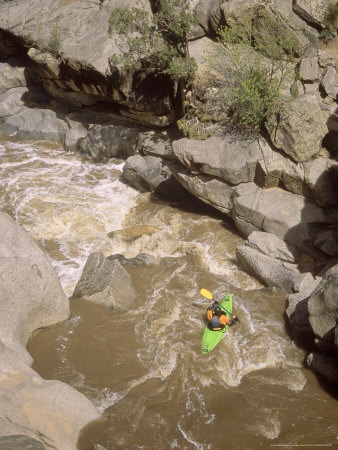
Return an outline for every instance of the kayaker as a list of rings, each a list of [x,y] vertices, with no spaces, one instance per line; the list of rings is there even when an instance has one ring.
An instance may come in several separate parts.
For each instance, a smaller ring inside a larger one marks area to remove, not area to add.
[[[207,310],[206,314],[209,328],[216,331],[219,330],[223,329],[226,325],[231,325],[237,321],[237,317],[233,317],[231,320],[220,307],[218,302],[214,300],[214,302]]]

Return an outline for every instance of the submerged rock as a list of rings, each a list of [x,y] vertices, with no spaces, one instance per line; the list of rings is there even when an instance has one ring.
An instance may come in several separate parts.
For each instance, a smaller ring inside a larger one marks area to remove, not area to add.
[[[108,232],[108,237],[112,238],[116,238],[120,239],[124,241],[133,241],[143,236],[144,235],[151,235],[159,231],[157,227],[149,225],[136,225],[138,226],[128,227],[121,230],[115,230],[109,233]]]

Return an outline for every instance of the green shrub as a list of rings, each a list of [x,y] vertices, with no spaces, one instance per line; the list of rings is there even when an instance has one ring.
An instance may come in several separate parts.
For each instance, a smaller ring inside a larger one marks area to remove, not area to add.
[[[328,28],[332,30],[336,30],[338,27],[338,2],[334,2],[330,4],[329,4],[326,15],[325,16],[324,22]]]
[[[110,58],[111,64],[121,63],[126,69],[138,70],[142,69],[158,73],[166,73],[174,80],[187,82],[193,78],[196,65],[193,59],[189,57],[188,46],[188,37],[189,31],[195,20],[189,12],[189,0],[159,0],[159,11],[150,17],[146,11],[136,8],[129,9],[117,8],[113,10],[109,22],[109,32],[115,31],[122,38],[120,47],[121,55],[114,55]]]
[[[51,53],[56,58],[60,56],[61,50],[61,33],[59,27],[57,23],[54,23],[51,28],[50,33],[45,49]]]
[[[299,46],[295,35],[291,33],[277,20],[261,15],[259,28],[252,19],[245,19],[241,22],[224,27],[219,30],[219,45],[210,52],[208,62],[211,70],[214,74],[214,84],[217,88],[219,94],[214,103],[220,102],[233,123],[238,123],[252,129],[258,129],[270,114],[281,110],[285,104],[281,91],[295,79],[294,66],[292,62],[293,57],[299,53]]]

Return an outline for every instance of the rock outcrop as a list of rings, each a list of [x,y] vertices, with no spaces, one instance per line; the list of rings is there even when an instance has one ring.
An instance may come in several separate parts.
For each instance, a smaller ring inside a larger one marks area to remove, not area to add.
[[[1,286],[0,295],[0,437],[0,448],[26,448],[47,449],[58,448],[68,450],[74,450],[80,430],[89,422],[99,417],[99,413],[88,399],[71,387],[61,382],[43,379],[28,366],[33,362],[25,347],[31,333],[38,328],[45,327],[69,318],[69,302],[63,291],[59,280],[45,254],[23,229],[13,221],[8,214],[0,212],[0,282]]]
[[[38,328],[44,327],[68,318],[70,313],[68,300],[64,293],[59,280],[55,272],[44,253],[22,228],[13,221],[10,216],[4,213],[0,213],[0,227],[1,231],[0,244],[0,280],[1,284],[0,297],[0,341],[8,348],[21,360],[28,364],[32,364],[32,359],[25,348],[30,334]]]

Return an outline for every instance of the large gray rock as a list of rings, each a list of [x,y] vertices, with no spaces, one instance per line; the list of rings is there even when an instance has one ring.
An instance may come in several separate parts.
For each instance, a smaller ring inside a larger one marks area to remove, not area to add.
[[[317,158],[310,162],[303,163],[304,173],[304,182],[306,183],[308,195],[317,204],[324,207],[329,207],[338,204],[337,182],[338,178],[338,164],[337,162],[327,158]]]
[[[294,337],[298,340],[313,340],[314,334],[309,321],[309,314],[308,307],[309,297],[321,281],[320,277],[314,279],[310,273],[302,274],[295,282],[292,289],[297,292],[289,295],[287,299],[287,304],[286,315],[288,316],[289,326]]]
[[[273,287],[278,287],[288,292],[292,292],[292,288],[294,283],[300,275],[300,273],[295,264],[287,263],[265,255],[253,248],[243,245],[239,245],[236,249],[236,255],[237,259],[244,270],[258,279],[265,285]]]
[[[272,149],[266,139],[261,136],[258,139],[263,158],[257,164],[255,182],[258,186],[264,189],[268,189],[274,187],[278,187],[281,183],[285,188],[286,190],[293,193],[310,197],[310,193],[308,190],[304,180],[304,169],[301,164],[297,164],[292,161],[281,152],[275,149]]]
[[[248,246],[259,251],[265,255],[279,260],[291,263],[295,263],[295,259],[296,249],[292,246],[287,244],[272,233],[262,232],[253,232],[248,236],[247,243]]]
[[[85,300],[111,307],[115,307],[124,309],[128,309],[134,301],[137,295],[134,285],[130,276],[116,258],[105,258],[101,252],[95,252],[89,256],[83,270],[80,278],[74,290],[73,297],[80,297]]]
[[[291,102],[288,108],[279,115],[274,114],[270,116],[265,124],[273,143],[277,148],[282,150],[297,162],[307,161],[313,157],[317,156],[321,149],[322,140],[328,132],[328,129],[315,96],[304,95],[297,98]]]
[[[161,132],[150,131],[146,132],[141,132],[139,135],[136,148],[136,151],[143,155],[148,156],[153,156],[160,157],[166,160],[172,160],[176,159],[173,152],[171,140],[167,132]]]
[[[338,225],[333,225],[324,229],[319,232],[316,239],[314,243],[315,246],[325,253],[331,256],[338,257]]]
[[[85,137],[79,139],[75,148],[82,153],[90,155],[95,161],[100,161],[104,158],[118,157],[124,159],[126,159],[134,153],[139,132],[137,128],[116,124],[118,125],[91,125]]]
[[[0,293],[0,341],[8,347],[17,356],[28,364],[32,364],[32,359],[25,348],[28,339],[31,333],[38,328],[45,327],[65,319],[69,316],[69,302],[63,291],[59,279],[44,253],[23,229],[13,221],[9,215],[0,212],[0,282],[1,286]]]
[[[32,78],[31,71],[22,65],[20,65],[21,61],[13,59],[9,60],[11,64],[7,62],[0,62],[0,95],[10,89],[18,87],[24,87],[32,83]]]
[[[195,10],[195,16],[199,23],[206,32],[208,34],[212,33],[212,32],[217,30],[221,24],[221,15],[220,6],[224,0],[199,0]]]
[[[15,115],[6,117],[0,125],[0,133],[8,134],[20,140],[31,139],[39,139],[55,141],[64,144],[67,128],[66,122],[58,117],[59,115],[54,111],[49,109],[29,108],[24,108],[22,111]]]
[[[333,2],[330,0],[315,0],[317,1],[309,0],[294,0],[293,4],[293,8],[296,13],[305,21],[317,26],[321,26],[324,28],[326,27],[325,22],[325,17],[327,12],[328,6]]]
[[[336,221],[324,210],[300,196],[289,193],[279,188],[275,188],[263,190],[258,187],[253,183],[246,183],[237,187],[237,196],[234,196],[234,206],[232,212],[232,216],[239,229],[247,236],[253,231],[264,231],[275,234],[276,236],[290,244],[307,252],[311,252],[318,257],[320,256],[312,244],[316,237],[319,230],[328,224]]]
[[[296,14],[293,9],[293,0],[270,0],[267,2],[259,0],[229,0],[224,1],[220,9],[223,17],[223,21],[233,23],[240,23],[249,17],[254,18],[254,26],[253,33],[255,33],[255,28],[260,31],[262,24],[261,20],[263,16],[277,21],[284,26],[282,28],[286,36],[294,32],[297,39],[301,50],[305,48],[309,41],[304,32],[304,30],[315,37],[319,34]]]
[[[255,176],[257,161],[263,158],[260,149],[256,139],[246,139],[231,135],[227,135],[223,138],[212,137],[202,141],[191,140],[186,138],[173,142],[173,149],[175,154],[182,164],[186,166],[192,173],[197,173],[215,176],[231,184],[236,185],[245,182],[253,181]]]
[[[312,82],[319,79],[319,71],[318,56],[314,56],[316,57],[307,57],[302,59],[299,68],[299,74],[301,79],[306,82]]]
[[[181,164],[177,162],[169,165],[170,170],[182,186],[196,197],[205,203],[226,214],[230,213],[233,207],[233,196],[235,195],[236,191],[233,186],[219,179],[206,175],[193,175]]]
[[[337,99],[338,91],[338,86],[336,81],[337,79],[337,72],[335,67],[330,65],[328,66],[327,66],[323,77],[321,81],[321,85],[325,92],[328,96],[335,100]]]
[[[309,368],[321,375],[331,382],[338,383],[338,364],[335,358],[325,354],[315,353],[310,353],[307,358],[307,364]]]
[[[337,295],[338,287],[338,264],[337,264],[326,272],[321,282],[312,294],[309,301],[309,313],[310,315],[309,320],[315,335],[321,339],[328,342],[333,346],[334,344],[334,335],[338,317],[338,299]]]
[[[14,435],[4,436],[0,437],[0,450],[19,450],[17,449],[24,450],[45,450],[46,448],[41,442],[33,438],[29,437],[25,435],[17,434],[19,435]]]
[[[1,94],[0,95],[0,119],[15,115],[23,111],[33,111],[30,109],[25,105],[29,104],[33,107],[42,107],[46,100],[46,96],[41,90],[33,86],[28,87],[16,87],[8,90]],[[16,131],[18,127],[12,127],[13,130]],[[0,123],[6,122],[6,118],[5,121],[1,121]]]
[[[73,105],[86,105],[104,101],[118,104],[121,109],[121,113],[145,123],[163,126],[174,120],[174,107],[175,87],[168,77],[128,72],[121,67],[112,67],[110,61],[111,54],[121,54],[121,40],[115,32],[109,33],[109,19],[113,9],[119,7],[129,8],[136,7],[143,9],[151,15],[151,6],[149,0],[126,0],[84,1],[78,0],[56,3],[52,0],[23,0],[19,2],[0,2],[0,28],[21,41],[39,48],[28,51],[33,68],[47,91],[53,96]],[[59,33],[58,43],[60,58],[50,57],[53,52],[49,41]]]
[[[156,192],[172,198],[181,198],[186,195],[186,191],[182,187],[177,181],[170,171],[165,161],[160,158],[153,156],[147,156],[135,155],[128,158],[123,168],[123,176],[128,182],[132,186],[142,192]]]
[[[80,430],[89,422],[96,419],[100,416],[91,402],[83,395],[71,387],[59,381],[42,379],[37,373],[14,356],[12,352],[0,343],[0,435],[17,434],[24,434],[40,441],[49,449],[54,448],[58,449],[71,450],[75,449]],[[17,445],[17,449],[25,448],[22,440]]]

